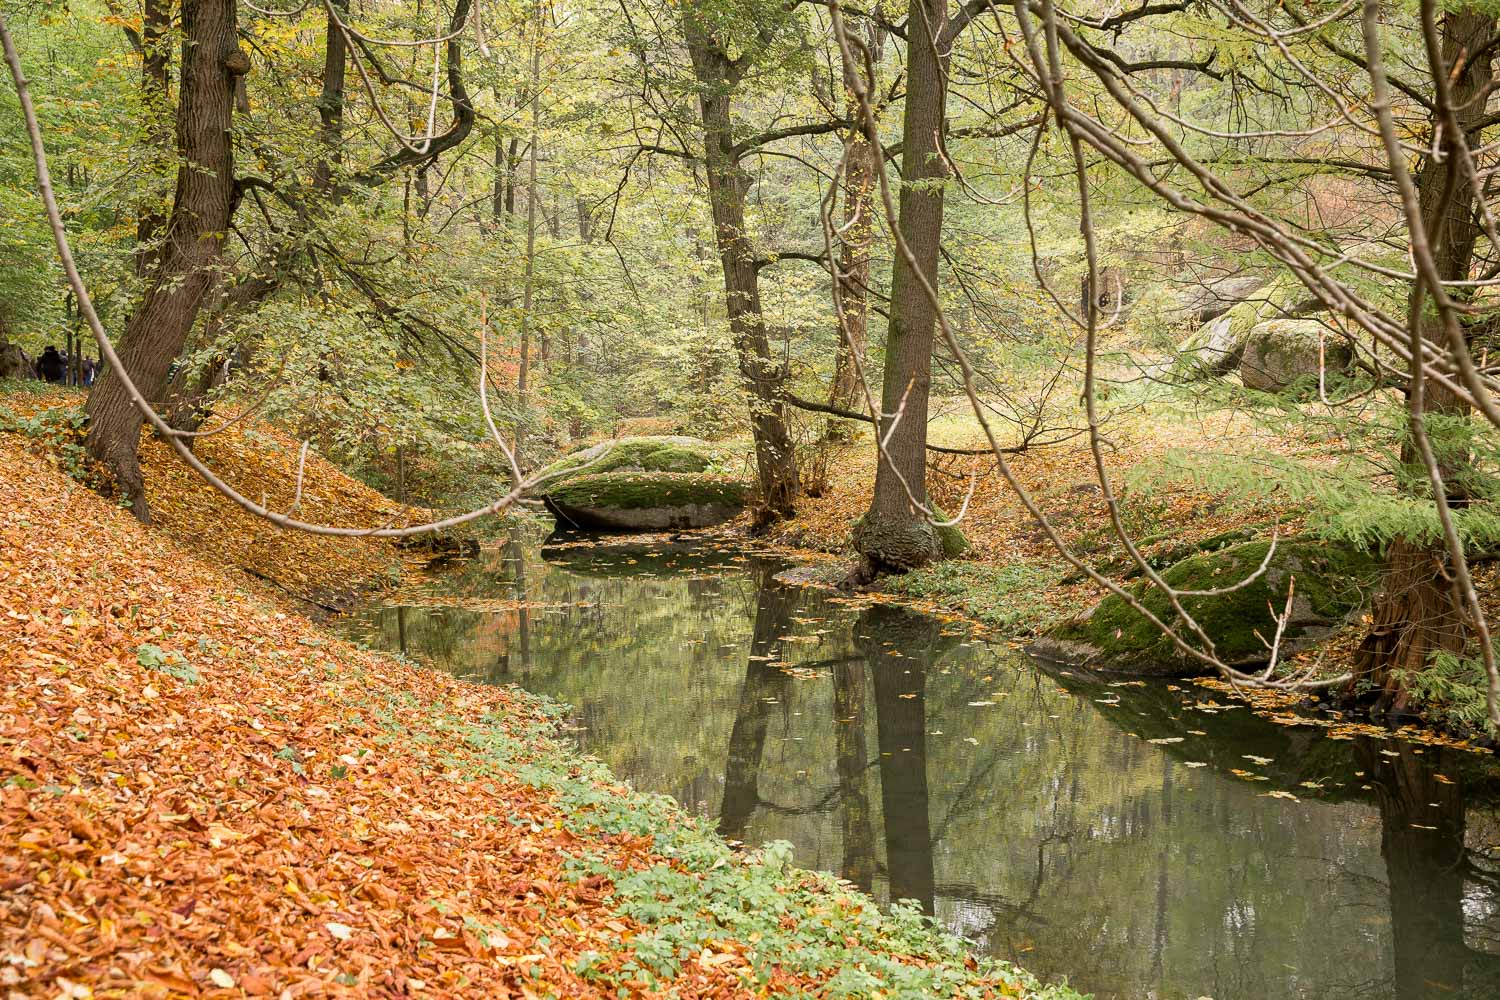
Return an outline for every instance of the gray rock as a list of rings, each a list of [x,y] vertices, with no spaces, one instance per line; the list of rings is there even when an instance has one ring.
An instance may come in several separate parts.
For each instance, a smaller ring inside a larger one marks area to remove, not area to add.
[[[1246,329],[1237,330],[1232,316],[1227,313],[1208,322],[1178,347],[1179,357],[1200,375],[1216,375],[1229,373],[1238,366],[1243,350],[1243,337]]]
[[[1235,275],[1201,283],[1185,290],[1167,313],[1167,318],[1173,322],[1199,325],[1219,317],[1260,289],[1267,283],[1267,279],[1259,275]]]
[[[1238,368],[1246,387],[1269,392],[1280,392],[1299,379],[1317,378],[1320,370],[1320,338],[1322,342],[1322,368],[1325,374],[1345,371],[1352,361],[1352,351],[1344,341],[1330,334],[1326,326],[1314,320],[1278,319],[1257,324],[1246,335]]]

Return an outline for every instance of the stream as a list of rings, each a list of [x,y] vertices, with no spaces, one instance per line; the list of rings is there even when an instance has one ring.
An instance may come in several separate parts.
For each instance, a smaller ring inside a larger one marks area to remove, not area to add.
[[[774,582],[779,564],[717,545],[667,542],[545,545],[515,536],[504,547],[440,568],[394,603],[349,617],[343,628],[373,647],[406,652],[462,677],[521,687],[568,703],[577,742],[637,788],[670,795],[737,841],[789,840],[798,864],[839,874],[884,900],[911,899],[975,948],[1105,998],[1259,999],[1500,997],[1500,771],[1488,756],[1316,727],[1280,725],[1193,683],[1108,683],[1034,662],[1007,644],[976,640],[964,627],[890,605],[861,603]]]

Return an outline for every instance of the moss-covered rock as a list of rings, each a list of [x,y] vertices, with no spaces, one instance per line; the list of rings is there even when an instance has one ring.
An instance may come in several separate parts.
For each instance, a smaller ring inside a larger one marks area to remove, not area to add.
[[[1296,284],[1284,277],[1258,290],[1253,297],[1240,301],[1221,314],[1209,320],[1177,346],[1174,370],[1180,377],[1190,379],[1227,375],[1240,367],[1252,330],[1266,321],[1282,315],[1296,297]]]
[[[1315,320],[1278,319],[1256,324],[1245,338],[1239,369],[1244,384],[1249,388],[1270,392],[1281,392],[1300,380],[1315,382],[1321,368],[1328,374],[1346,371],[1353,359],[1352,351],[1345,341],[1327,336],[1327,327]]]
[[[750,486],[739,479],[701,473],[669,472],[608,472],[576,476],[549,490],[543,499],[561,526],[584,530],[637,531],[706,527],[729,520],[743,508],[750,496]]]
[[[1288,589],[1295,577],[1294,602],[1282,644],[1286,653],[1309,647],[1363,606],[1380,572],[1378,559],[1367,552],[1310,540],[1279,541],[1267,571],[1249,584],[1225,594],[1183,597],[1182,604],[1212,639],[1220,659],[1233,666],[1264,664],[1277,626],[1271,608],[1279,613],[1285,606]],[[1181,651],[1153,624],[1118,597],[1111,594],[1085,614],[1057,629],[1035,645],[1040,655],[1076,663],[1104,672],[1183,676],[1207,671],[1205,663]],[[1251,576],[1265,559],[1270,542],[1258,541],[1188,558],[1164,571],[1163,579],[1177,590],[1210,590],[1226,588]],[[1176,616],[1163,592],[1146,584],[1137,584],[1132,591],[1145,607],[1187,639],[1193,638]]]
[[[718,457],[714,446],[700,439],[684,436],[643,436],[623,438],[605,442],[568,454],[540,471],[540,475],[547,477],[547,486],[554,488],[560,483],[576,476],[620,472],[705,473],[714,466]]]

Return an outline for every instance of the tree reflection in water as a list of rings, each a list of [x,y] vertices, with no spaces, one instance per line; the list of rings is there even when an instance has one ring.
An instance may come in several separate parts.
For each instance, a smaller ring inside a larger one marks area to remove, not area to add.
[[[1385,742],[1332,741],[1315,728],[1277,726],[1242,709],[1212,707],[1208,691],[1124,686],[1040,668],[1005,648],[974,644],[927,618],[881,605],[851,612],[820,593],[775,585],[772,565],[719,549],[701,556],[682,546],[561,549],[544,563],[529,542],[513,542],[433,581],[434,604],[450,593],[461,606],[372,611],[356,628],[375,645],[409,650],[461,675],[524,686],[572,705],[582,745],[640,788],[671,794],[748,844],[787,839],[801,864],[833,871],[884,898],[911,898],[975,946],[1106,998],[1500,998],[1500,850],[1500,774],[1481,757]],[[513,596],[538,603],[524,613],[474,603]]]

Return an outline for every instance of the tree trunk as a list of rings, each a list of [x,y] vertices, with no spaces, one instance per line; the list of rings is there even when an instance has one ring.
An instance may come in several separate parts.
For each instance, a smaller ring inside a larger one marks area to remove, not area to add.
[[[141,41],[142,47],[142,93],[144,110],[148,120],[147,141],[154,157],[158,158],[157,168],[164,169],[170,155],[171,132],[166,122],[170,111],[169,94],[170,53],[168,37],[171,9],[170,0],[143,0]],[[160,255],[153,244],[165,220],[159,204],[153,200],[143,204],[137,224],[135,263],[136,276],[144,279],[149,276]]]
[[[514,216],[515,212],[516,173],[519,162],[519,139],[514,137],[509,140],[506,156],[506,164],[505,168],[506,178],[504,201],[504,210],[507,215]]]
[[[936,289],[947,169],[939,154],[939,137],[945,122],[947,67],[947,0],[919,0],[913,3],[908,29],[907,68],[908,82],[903,128],[903,157],[898,229],[915,262],[916,269],[899,250],[894,261],[879,435],[888,443],[878,465],[872,504],[854,531],[854,545],[874,570],[910,570],[940,557],[942,550],[936,531],[911,501],[925,502],[927,419],[936,308],[921,285],[922,277]]]
[[[524,283],[520,335],[520,353],[517,386],[517,414],[513,445],[516,456],[520,458],[525,437],[532,320],[535,284],[535,250],[538,205],[537,178],[537,163],[539,128],[539,86],[541,31],[541,8],[538,4],[530,62],[530,125]]]
[[[1400,747],[1400,757],[1383,757],[1384,745],[1362,738],[1356,748],[1357,757],[1373,781],[1381,818],[1381,849],[1387,872],[1396,997],[1482,996],[1479,992],[1465,993],[1466,967],[1473,956],[1465,942],[1463,909],[1467,864],[1463,781],[1440,783],[1433,779],[1442,757],[1415,756],[1410,747]]]
[[[1358,652],[1351,694],[1375,693],[1380,711],[1404,712],[1409,706],[1409,675],[1425,670],[1434,652],[1462,653],[1468,641],[1467,614],[1449,569],[1450,558],[1445,548],[1401,538],[1390,545],[1380,591],[1373,606],[1371,627]],[[1475,219],[1474,192],[1448,142],[1441,156],[1425,157],[1415,177],[1421,213],[1441,278],[1446,282],[1468,279],[1480,230]],[[1479,124],[1486,114],[1483,96],[1490,80],[1494,49],[1484,45],[1496,31],[1496,17],[1469,9],[1443,15],[1441,23],[1444,62],[1449,67],[1464,59],[1462,71],[1449,80],[1458,119],[1472,150],[1480,144]],[[1425,385],[1424,412],[1459,418],[1469,410],[1452,393],[1430,380]],[[1447,354],[1447,338],[1440,321],[1417,303],[1424,338],[1437,346],[1439,356]],[[1427,474],[1413,443],[1404,443],[1401,458],[1411,482],[1427,483]],[[1442,468],[1450,503],[1461,506],[1465,499],[1455,488],[1461,468]],[[1483,58],[1470,61],[1468,56],[1482,48]]]
[[[592,212],[586,200],[580,195],[575,197],[575,207],[577,216],[579,237],[584,244],[591,244],[593,239],[593,221]]]
[[[505,142],[497,126],[494,139],[494,174],[491,204],[491,221],[497,232],[501,225],[505,211],[505,182],[507,174],[507,162],[505,154]]]
[[[868,338],[868,292],[870,281],[870,250],[879,221],[874,200],[882,151],[868,140],[861,129],[852,128],[845,135],[844,211],[840,252],[835,289],[843,316],[843,330],[836,347],[835,369],[829,397],[830,405],[847,411],[866,412],[854,356],[863,359]],[[846,63],[843,68],[847,117],[856,121],[860,111],[852,89],[861,67]],[[866,43],[873,64],[878,64],[885,38],[885,30],[871,23]],[[831,440],[848,440],[852,425],[848,421],[829,419],[825,436]],[[869,92],[874,92],[876,80],[865,81]]]
[[[721,836],[736,840],[744,840],[751,818],[761,802],[758,781],[772,710],[779,705],[783,706],[789,691],[789,675],[768,665],[782,637],[789,632],[797,602],[795,590],[775,585],[773,571],[768,568],[762,572],[757,589],[757,608],[744,679],[726,753],[724,791],[717,830]]]
[[[180,160],[172,210],[151,279],[121,338],[118,353],[127,371],[147,400],[160,400],[166,388],[169,367],[182,348],[205,299],[216,281],[224,234],[228,231],[234,203],[233,153],[230,129],[237,79],[249,71],[249,59],[236,43],[236,6],[233,0],[188,0],[182,5],[183,45],[177,117],[177,144]],[[142,418],[128,396],[117,371],[106,370],[89,397],[89,452],[110,469],[138,519],[150,521],[137,454]]]
[[[840,809],[843,855],[840,875],[865,892],[871,892],[876,865],[875,849],[870,802],[867,786],[866,685],[866,664],[858,659],[833,665],[833,703],[837,775],[840,789]]]
[[[343,140],[343,121],[345,81],[347,57],[347,42],[333,18],[329,16],[327,24],[322,88],[318,103],[320,119],[320,139],[324,152],[314,168],[314,190],[327,193],[334,185],[334,177],[341,164],[341,148]],[[332,0],[332,6],[342,18],[348,11],[348,0]]]
[[[745,203],[750,181],[733,150],[731,98],[743,72],[690,10],[681,19],[699,87],[699,105],[704,134],[705,164],[717,246],[723,271],[728,319],[738,357],[741,379],[749,395],[752,430],[755,447],[762,519],[791,516],[799,489],[796,457],[783,402],[785,373],[772,357],[762,309],[752,242],[745,223]]]

